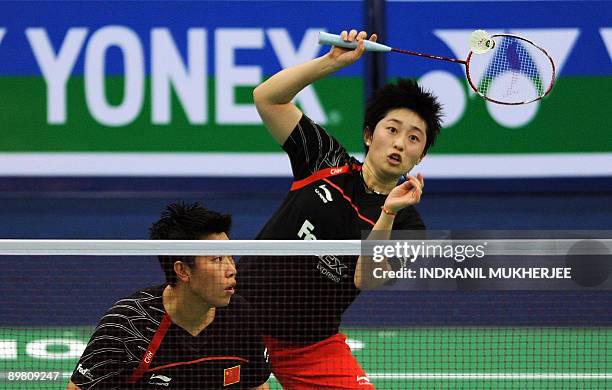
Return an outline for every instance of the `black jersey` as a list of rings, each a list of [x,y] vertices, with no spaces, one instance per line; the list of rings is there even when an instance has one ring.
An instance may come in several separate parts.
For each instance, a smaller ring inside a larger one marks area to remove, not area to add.
[[[182,328],[172,323],[163,306],[162,293],[165,286],[157,286],[139,292],[114,304],[100,321],[73,373],[71,380],[81,389],[241,389],[259,386],[266,381],[271,373],[256,321],[247,302],[235,294],[227,307],[216,308],[214,321],[197,336],[193,336]]]
[[[257,239],[302,239],[306,240],[361,239],[361,231],[370,231],[379,217],[386,196],[366,192],[361,172],[362,163],[348,154],[344,148],[320,126],[304,115],[283,146],[290,159],[294,178],[291,189],[280,207],[258,234]],[[257,311],[264,334],[286,341],[301,344],[317,342],[337,333],[342,314],[360,292],[353,284],[357,258],[348,256],[296,257],[283,257],[243,256],[238,263],[237,284],[238,291],[246,298]],[[424,224],[414,207],[407,207],[398,213],[393,224],[393,229],[425,229]]]

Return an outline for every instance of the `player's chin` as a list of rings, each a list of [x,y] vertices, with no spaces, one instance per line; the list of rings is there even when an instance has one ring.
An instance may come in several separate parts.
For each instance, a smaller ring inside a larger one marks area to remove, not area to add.
[[[409,167],[404,161],[399,161],[388,158],[381,164],[380,168],[388,174],[400,176],[404,174]]]
[[[224,296],[226,297],[221,297],[217,299],[214,306],[217,307],[223,307],[228,306],[231,300],[231,296]]]
[[[229,304],[232,299],[232,295],[234,294],[229,294],[226,292],[224,292],[224,294],[218,298],[216,303],[215,306],[218,307],[223,307],[229,305]]]
[[[385,172],[388,176],[398,179],[402,176],[407,172],[407,167],[399,166],[388,166]]]

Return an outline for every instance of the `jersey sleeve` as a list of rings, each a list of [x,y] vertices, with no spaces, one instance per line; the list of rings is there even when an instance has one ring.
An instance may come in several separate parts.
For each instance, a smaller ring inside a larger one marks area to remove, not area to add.
[[[89,341],[71,377],[71,381],[82,390],[95,389],[121,389],[123,380],[128,369],[128,353],[124,344],[126,337],[126,317],[112,307],[100,321]]]
[[[288,155],[290,159],[294,178],[298,180],[305,178],[318,171],[325,168],[346,165],[351,158],[343,146],[322,127],[303,114],[300,120],[282,147]]]

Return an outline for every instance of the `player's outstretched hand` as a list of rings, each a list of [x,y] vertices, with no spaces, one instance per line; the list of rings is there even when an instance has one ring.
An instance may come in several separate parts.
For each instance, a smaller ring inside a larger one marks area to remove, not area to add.
[[[423,192],[424,184],[424,176],[419,172],[416,177],[412,176],[408,176],[405,182],[397,186],[391,191],[387,197],[384,205],[385,209],[395,213],[406,207],[419,203]]]
[[[365,51],[365,47],[364,42],[367,38],[367,33],[364,31],[358,32],[354,29],[349,31],[351,32],[344,31],[340,34],[341,38],[347,42],[357,41],[357,47],[353,49],[349,49],[332,46],[329,55],[337,64],[338,68],[344,67],[352,64],[358,60],[362,56]],[[376,42],[377,38],[377,34],[373,34],[369,37],[369,41]]]

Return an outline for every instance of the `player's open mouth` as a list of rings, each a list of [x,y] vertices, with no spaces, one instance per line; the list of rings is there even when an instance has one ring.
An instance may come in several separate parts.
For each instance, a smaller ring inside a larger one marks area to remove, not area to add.
[[[231,286],[226,287],[225,291],[232,294],[235,292],[235,284],[234,284],[230,285]]]
[[[397,165],[401,164],[402,159],[400,154],[395,153],[391,153],[393,154],[388,155],[388,161],[393,165]]]

